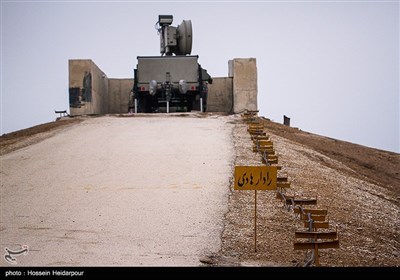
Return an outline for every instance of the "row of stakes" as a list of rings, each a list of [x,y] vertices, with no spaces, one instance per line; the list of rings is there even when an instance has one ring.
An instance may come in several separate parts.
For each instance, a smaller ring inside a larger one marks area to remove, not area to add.
[[[293,211],[294,215],[302,222],[305,229],[295,231],[294,250],[306,250],[306,258],[304,266],[311,266],[314,262],[315,266],[320,266],[319,255],[319,250],[330,248],[339,248],[339,241],[337,228],[334,230],[330,230],[329,221],[327,217],[328,212],[327,209],[320,209],[312,207],[317,205],[317,198],[304,198],[287,195],[285,191],[291,187],[287,175],[278,175],[277,180],[277,198],[283,201],[284,207],[289,211]],[[263,163],[267,165],[278,165],[278,157],[275,152],[272,142],[264,131],[264,127],[257,115],[257,111],[245,111],[242,116],[245,121],[248,125],[248,131],[254,144],[253,148],[253,152],[261,154]],[[277,166],[277,170],[281,170],[281,166]]]

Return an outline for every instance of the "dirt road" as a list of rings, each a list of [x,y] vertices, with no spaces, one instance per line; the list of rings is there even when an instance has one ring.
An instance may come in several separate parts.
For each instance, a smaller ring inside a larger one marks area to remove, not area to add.
[[[89,265],[126,266],[154,265],[167,266],[201,265],[220,266],[303,266],[306,259],[306,252],[293,249],[294,232],[305,227],[300,219],[285,207],[273,191],[260,192],[257,196],[257,252],[254,252],[254,192],[233,190],[232,165],[261,165],[261,156],[253,151],[253,143],[247,130],[247,125],[240,115],[222,116],[207,114],[162,115],[158,114],[136,117],[68,118],[0,136],[1,197],[0,249],[21,249],[21,245],[29,245],[29,254],[17,256],[17,265],[70,266]],[[319,203],[315,207],[328,210],[329,228],[339,232],[340,248],[320,250],[320,262],[322,266],[348,267],[375,267],[400,266],[399,219],[400,191],[399,186],[400,154],[370,148],[310,133],[260,118],[279,158],[280,173],[287,176],[292,185],[285,193],[298,197],[316,197]],[[2,256],[0,265],[8,265]]]
[[[152,117],[137,117],[127,118],[111,117],[91,118],[60,131],[48,139],[1,156],[1,249],[19,250],[23,244],[29,246],[29,254],[16,257],[17,265],[26,266],[195,266],[200,264],[199,257],[215,253],[220,249],[223,226],[223,215],[227,212],[228,196],[234,153],[231,136],[233,126],[227,117],[219,116],[200,117],[195,114],[177,116],[160,114]],[[2,258],[1,265],[10,265]]]

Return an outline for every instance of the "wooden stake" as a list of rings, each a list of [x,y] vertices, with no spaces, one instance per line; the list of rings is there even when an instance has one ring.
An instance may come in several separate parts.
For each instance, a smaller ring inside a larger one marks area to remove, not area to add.
[[[255,248],[255,252],[257,252],[257,190],[255,190],[255,205],[254,222],[254,239],[255,245],[254,243]]]
[[[320,266],[319,259],[318,244],[315,244],[315,252],[314,250],[315,256],[315,262],[316,266]]]

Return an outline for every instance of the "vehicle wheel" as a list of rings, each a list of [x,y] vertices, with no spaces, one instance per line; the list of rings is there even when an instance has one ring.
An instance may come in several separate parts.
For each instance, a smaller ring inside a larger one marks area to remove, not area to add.
[[[193,108],[193,105],[192,96],[188,96],[186,101],[187,107],[187,112],[191,112]]]
[[[140,113],[144,113],[145,111],[145,98],[141,97],[142,98],[138,98],[137,103],[138,109],[137,107],[137,112]]]
[[[147,95],[144,99],[144,112],[147,113],[152,113],[152,104],[151,100]]]

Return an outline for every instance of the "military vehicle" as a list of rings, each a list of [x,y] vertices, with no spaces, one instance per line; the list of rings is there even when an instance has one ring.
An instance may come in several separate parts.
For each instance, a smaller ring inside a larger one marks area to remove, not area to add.
[[[134,71],[134,84],[132,88],[134,103],[133,107],[136,113],[144,113],[182,111],[188,111],[197,110],[202,112],[206,112],[207,106],[208,84],[212,84],[212,79],[205,69],[202,68],[198,61],[199,56],[195,55],[191,55],[193,34],[192,33],[192,25],[190,20],[183,20],[181,24],[176,27],[171,26],[173,19],[173,15],[160,15],[156,24],[156,28],[160,37],[160,56],[137,56],[138,65]]]

